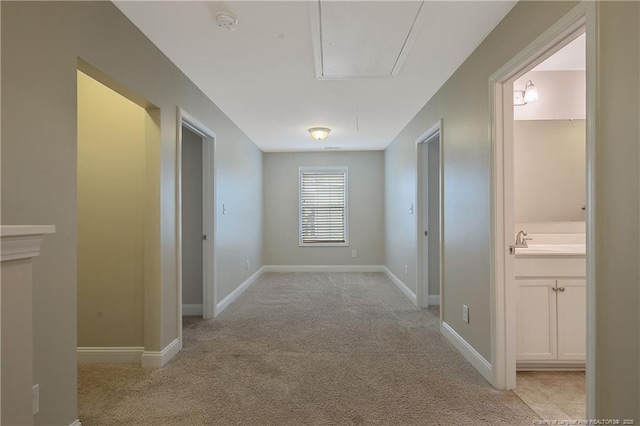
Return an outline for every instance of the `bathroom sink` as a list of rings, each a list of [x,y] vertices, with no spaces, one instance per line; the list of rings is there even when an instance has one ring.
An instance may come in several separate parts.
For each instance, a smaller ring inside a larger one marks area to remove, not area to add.
[[[586,248],[584,244],[542,244],[538,245],[534,244],[529,244],[528,248],[516,248],[516,255],[585,255],[586,251]]]

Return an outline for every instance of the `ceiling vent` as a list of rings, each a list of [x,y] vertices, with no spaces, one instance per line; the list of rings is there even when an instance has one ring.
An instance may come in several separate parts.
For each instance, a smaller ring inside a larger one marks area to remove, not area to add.
[[[316,74],[317,79],[389,78],[397,75],[424,20],[426,7],[423,1],[384,2],[340,1],[318,0],[310,3],[311,26]]]

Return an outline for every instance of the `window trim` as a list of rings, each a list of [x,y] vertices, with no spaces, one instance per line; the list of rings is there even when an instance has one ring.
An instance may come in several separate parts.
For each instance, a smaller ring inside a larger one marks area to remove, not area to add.
[[[300,166],[298,173],[298,225],[299,247],[342,247],[349,246],[349,175],[347,166]],[[302,177],[303,173],[315,173],[320,173],[325,172],[329,173],[334,172],[343,172],[345,176],[345,193],[344,216],[344,226],[345,242],[306,243],[302,241]]]

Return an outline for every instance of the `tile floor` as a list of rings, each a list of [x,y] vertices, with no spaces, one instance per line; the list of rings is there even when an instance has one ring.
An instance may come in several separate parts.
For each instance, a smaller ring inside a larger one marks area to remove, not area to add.
[[[517,379],[515,393],[521,399],[544,420],[574,420],[586,418],[585,401],[586,388],[585,379],[585,372],[547,372],[527,371],[525,372],[517,372]]]

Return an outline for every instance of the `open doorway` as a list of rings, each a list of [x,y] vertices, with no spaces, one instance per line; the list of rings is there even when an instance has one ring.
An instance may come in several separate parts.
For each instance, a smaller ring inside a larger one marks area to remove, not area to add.
[[[178,112],[176,165],[177,189],[177,212],[176,216],[178,289],[177,300],[179,338],[182,346],[183,316],[197,316],[208,320],[216,315],[217,299],[215,281],[215,237],[216,233],[215,196],[215,173],[214,169],[215,133],[180,108]]]
[[[494,261],[492,279],[492,353],[494,386],[503,389],[517,389],[517,370],[586,370],[586,395],[576,396],[580,401],[563,414],[539,413],[542,417],[580,419],[592,417],[594,406],[591,399],[595,392],[592,370],[595,355],[593,306],[595,287],[593,268],[593,197],[594,127],[592,122],[595,91],[594,78],[594,13],[591,5],[580,4],[491,77],[494,112],[492,135],[494,143],[493,204]],[[569,51],[581,53],[581,70],[558,69],[558,59]],[[542,84],[546,85],[547,106],[543,108]],[[539,103],[529,91],[534,87],[538,90]],[[582,100],[572,97],[571,88],[582,95]],[[528,113],[523,112],[523,103],[532,103]],[[572,115],[567,112],[566,104],[574,104]],[[558,161],[564,165],[558,174]],[[513,121],[518,115],[525,120]]]
[[[182,279],[182,315],[202,317],[203,313],[203,246],[207,237],[203,230],[203,138],[183,125],[181,129],[182,135],[182,180],[181,184],[182,196],[182,269],[181,275]]]
[[[159,269],[159,203],[156,189],[159,182],[159,164],[152,161],[159,149],[158,109],[80,59],[77,74],[77,206],[78,287],[77,294],[78,330],[77,345],[79,363],[145,363],[145,351],[152,351],[157,348],[150,344],[155,339],[153,319],[159,308],[153,302],[160,289],[156,273]]]
[[[417,294],[418,306],[424,307],[441,305],[442,291],[442,232],[443,228],[442,223],[442,168],[441,123],[439,122],[416,139],[417,163],[417,209],[416,220],[418,257],[416,262],[417,268]],[[440,314],[442,320],[442,310]]]
[[[512,280],[516,295],[516,364],[517,372],[515,393],[545,420],[560,419],[566,420],[585,419],[586,311],[586,108],[585,37],[584,33],[514,82],[513,152],[514,156],[513,189],[515,265],[515,275]],[[520,232],[520,242],[516,244],[515,239]]]

